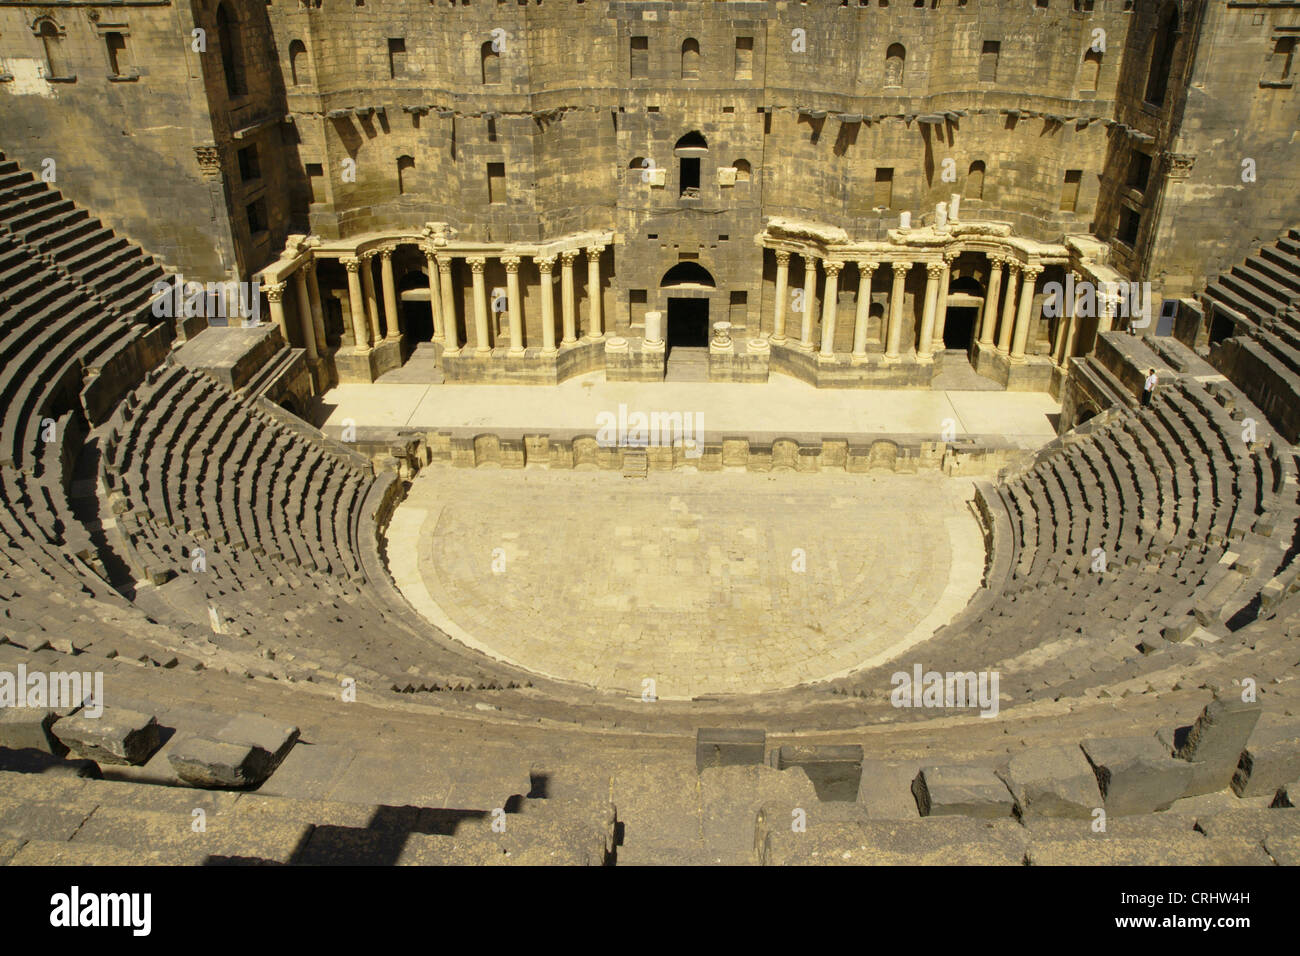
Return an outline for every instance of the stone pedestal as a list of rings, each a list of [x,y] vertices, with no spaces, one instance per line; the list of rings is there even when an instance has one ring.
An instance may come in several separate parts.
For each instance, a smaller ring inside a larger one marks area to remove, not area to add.
[[[644,339],[626,338],[618,336],[607,338],[603,344],[607,381],[639,381],[643,382],[662,381],[666,370],[666,349],[664,343],[647,343]]]

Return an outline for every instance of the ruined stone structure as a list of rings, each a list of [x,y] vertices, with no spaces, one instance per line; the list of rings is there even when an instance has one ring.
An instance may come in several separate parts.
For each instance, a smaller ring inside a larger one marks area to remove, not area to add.
[[[1081,318],[1043,312],[1044,288],[1066,280],[1150,282],[1156,298],[1184,298],[1236,261],[1241,249],[1300,219],[1290,146],[1296,16],[1290,5],[1113,0],[966,2],[485,3],[261,4],[201,1],[190,6],[146,3],[68,8],[65,15],[25,1],[0,4],[0,87],[10,153],[34,169],[52,160],[59,187],[135,238],[170,269],[204,280],[261,276],[286,313],[283,337],[306,352],[319,381],[370,381],[402,362],[419,340],[437,343],[449,381],[551,382],[602,367],[615,377],[653,378],[664,362],[645,315],[662,312],[666,344],[706,345],[711,324],[729,322],[731,343],[709,361],[713,380],[756,381],[774,370],[823,386],[927,384],[937,350],[965,350],[981,373],[1011,388],[1060,388],[1066,357],[1084,353],[1115,318],[1100,307]],[[162,108],[159,91],[183,91]]]
[[[1300,258],[1291,76],[1298,16],[1290,3],[1075,0],[486,2],[158,0],[52,5],[0,0],[0,863],[828,864],[1300,864],[1300,673]],[[668,391],[673,352],[704,355],[695,394],[718,396],[688,441],[611,442],[547,409],[515,428],[500,407],[454,428],[385,407],[404,385],[443,415],[459,395],[505,394],[510,411],[598,389]],[[802,402],[829,396],[859,416],[818,421]]]

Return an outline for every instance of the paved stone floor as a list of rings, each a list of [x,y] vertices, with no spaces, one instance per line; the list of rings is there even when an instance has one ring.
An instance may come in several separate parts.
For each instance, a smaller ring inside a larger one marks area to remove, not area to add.
[[[939,435],[950,419],[957,436],[997,436],[1034,449],[1055,437],[1055,418],[1061,406],[1045,393],[970,390],[884,389],[819,389],[784,375],[763,384],[675,382],[638,383],[605,381],[603,372],[593,372],[554,386],[466,385],[400,383],[388,377],[381,383],[337,386],[322,395],[308,415],[314,423],[333,435],[346,418],[368,427],[511,430],[597,429],[601,412],[616,413],[621,403],[633,411],[689,412],[702,416],[705,437],[726,434],[785,437],[833,435]]]
[[[686,698],[713,693],[755,693],[831,677],[888,659],[927,637],[965,606],[979,585],[984,566],[983,538],[969,506],[971,482],[940,475],[862,475],[657,472],[642,480],[611,472],[433,468],[422,471],[388,528],[388,556],[395,579],[415,608],[448,634],[487,653],[548,676],[640,696],[649,677],[659,698]]]

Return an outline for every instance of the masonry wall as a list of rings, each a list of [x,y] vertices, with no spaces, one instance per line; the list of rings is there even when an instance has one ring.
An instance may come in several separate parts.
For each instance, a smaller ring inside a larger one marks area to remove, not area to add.
[[[190,50],[190,11],[173,3],[130,3],[81,6],[14,3],[0,4],[0,75],[9,77],[0,82],[0,149],[38,174],[47,159],[54,160],[55,187],[145,248],[170,268],[201,276],[223,276],[235,265],[224,195],[205,181],[195,148],[212,142],[211,123],[203,88],[200,55]],[[105,33],[123,33],[127,47],[121,76],[111,76]],[[51,78],[42,39],[33,32],[48,20],[57,32],[57,75]]]

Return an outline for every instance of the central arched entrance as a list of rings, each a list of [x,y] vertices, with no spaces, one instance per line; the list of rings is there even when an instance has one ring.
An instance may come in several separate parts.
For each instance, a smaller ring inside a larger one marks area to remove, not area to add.
[[[682,372],[676,366],[702,364],[706,371],[710,324],[710,299],[717,286],[710,272],[695,261],[683,261],[670,268],[661,278],[660,289],[666,300],[666,341],[669,376],[675,378],[674,371]]]

